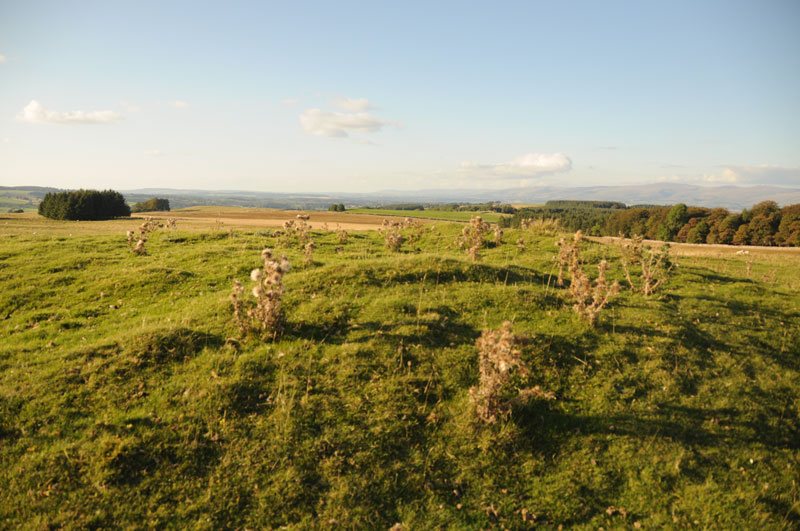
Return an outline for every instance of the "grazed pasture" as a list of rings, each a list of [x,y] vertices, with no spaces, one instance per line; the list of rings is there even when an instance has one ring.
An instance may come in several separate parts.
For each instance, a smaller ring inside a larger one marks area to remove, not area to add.
[[[143,257],[131,253],[124,233],[142,222],[134,219],[99,222],[54,222],[29,214],[0,216],[0,491],[0,526],[7,528],[388,528],[400,522],[406,529],[661,528],[793,529],[800,526],[800,256],[748,250],[750,255],[685,255],[676,247],[678,268],[650,298],[624,289],[600,311],[595,327],[574,312],[568,286],[555,286],[557,236],[507,229],[500,244],[482,247],[476,262],[455,244],[464,224],[428,223],[392,253],[378,231],[351,231],[343,244],[335,231],[312,230],[313,258],[305,262],[299,241],[277,248],[270,219],[216,215],[199,208],[195,217],[175,211],[179,227],[152,232]],[[276,340],[240,335],[229,300],[236,279],[248,286],[265,246],[287,256],[293,267],[283,275],[285,324]],[[526,403],[504,402],[510,415],[487,424],[477,416],[470,389],[480,385],[478,338],[510,321],[520,368],[509,384],[542,392]],[[607,259],[609,280],[624,282],[616,246],[586,241],[580,251],[588,272]],[[345,224],[346,214],[311,213],[311,223]]]

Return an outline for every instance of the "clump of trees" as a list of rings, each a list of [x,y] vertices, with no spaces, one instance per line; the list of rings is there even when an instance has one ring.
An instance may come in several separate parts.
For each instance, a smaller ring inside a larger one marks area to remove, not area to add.
[[[557,220],[560,228],[567,231],[574,232],[579,230],[586,234],[597,236],[603,235],[603,226],[612,214],[618,210],[625,211],[625,204],[609,201],[548,201],[545,205],[538,207],[527,207],[516,210],[511,217],[501,218],[498,223],[504,227],[524,228],[531,220]]]
[[[679,204],[670,206],[638,205],[626,207],[622,203],[591,201],[549,201],[543,207],[522,208],[511,217],[499,220],[499,225],[524,228],[529,220],[556,219],[562,229],[570,231],[580,230],[594,236],[642,236],[648,239],[689,243],[778,246],[800,246],[800,204],[779,207],[774,201],[764,201],[739,213],[733,213],[723,208],[710,208],[696,207]]]
[[[340,204],[331,204],[328,209],[330,211],[339,212],[343,212],[346,210],[344,204],[342,203],[338,203]]]
[[[687,207],[684,203],[668,207],[634,208],[614,212],[609,218],[605,227],[605,234],[630,236],[641,235],[651,239],[689,243],[777,246],[800,246],[800,204],[791,205],[781,208],[773,201],[764,201],[737,214],[722,208]]]
[[[170,211],[170,204],[168,199],[154,197],[152,199],[142,202],[136,203],[133,207],[132,211],[135,213],[158,211]]]
[[[80,190],[74,191],[47,193],[39,205],[38,214],[51,219],[66,220],[99,220],[130,216],[131,211],[124,198],[119,192],[112,190],[99,191],[95,190]]]

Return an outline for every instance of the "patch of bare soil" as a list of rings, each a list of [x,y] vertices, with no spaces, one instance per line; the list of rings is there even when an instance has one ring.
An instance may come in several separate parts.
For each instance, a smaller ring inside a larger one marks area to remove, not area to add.
[[[382,224],[384,217],[380,216],[364,214],[352,214],[344,212],[282,210],[247,208],[231,208],[197,207],[165,212],[153,212],[134,214],[134,217],[174,218],[179,222],[187,222],[192,225],[201,225],[233,227],[281,227],[286,220],[297,220],[299,216],[308,216],[306,221],[312,229],[319,230],[326,229],[333,230],[339,227],[346,230],[374,230]]]

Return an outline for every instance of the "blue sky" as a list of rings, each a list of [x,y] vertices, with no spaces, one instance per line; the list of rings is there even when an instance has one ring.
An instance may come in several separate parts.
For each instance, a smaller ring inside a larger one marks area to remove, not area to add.
[[[0,184],[131,189],[153,187],[319,192],[441,188],[503,188],[519,186],[640,184],[667,181],[701,184],[800,184],[800,1],[549,2],[354,2],[0,1]]]

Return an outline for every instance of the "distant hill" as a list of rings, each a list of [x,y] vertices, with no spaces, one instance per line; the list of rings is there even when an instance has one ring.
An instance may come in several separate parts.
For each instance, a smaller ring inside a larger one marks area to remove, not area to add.
[[[8,187],[0,186],[0,212],[6,212],[9,210],[14,210],[21,209],[25,211],[34,211],[38,209],[38,205],[41,200],[47,193],[59,191],[59,189],[47,187],[29,186]]]
[[[333,203],[343,203],[349,206],[378,206],[393,203],[439,203],[496,201],[506,203],[541,203],[551,200],[606,200],[623,202],[627,204],[665,204],[685,203],[689,205],[709,207],[722,207],[738,211],[765,200],[773,200],[781,206],[800,203],[800,188],[788,188],[772,186],[703,186],[673,183],[657,183],[641,185],[576,187],[534,187],[493,190],[437,189],[410,191],[385,191],[370,193],[295,194],[237,190],[191,190],[156,188],[121,190],[129,204],[157,197],[169,199],[172,209],[206,205],[303,209],[324,209]],[[0,187],[0,208],[9,208],[22,202],[27,209],[34,209],[44,195],[58,189],[32,186]]]
[[[309,209],[326,208],[332,203],[342,202],[348,205],[377,206],[392,203],[420,202],[426,203],[477,202],[497,201],[507,203],[541,203],[551,200],[602,200],[619,201],[628,204],[667,204],[684,203],[695,206],[722,207],[738,211],[765,200],[774,200],[781,206],[800,203],[800,188],[787,188],[771,186],[755,186],[749,187],[727,186],[711,187],[671,183],[641,185],[580,187],[537,187],[490,190],[440,189],[412,191],[384,191],[371,193],[309,194],[288,194],[248,191],[224,191],[146,189],[123,191],[129,202],[145,200],[155,196],[168,198],[173,208],[197,205],[212,205]]]

